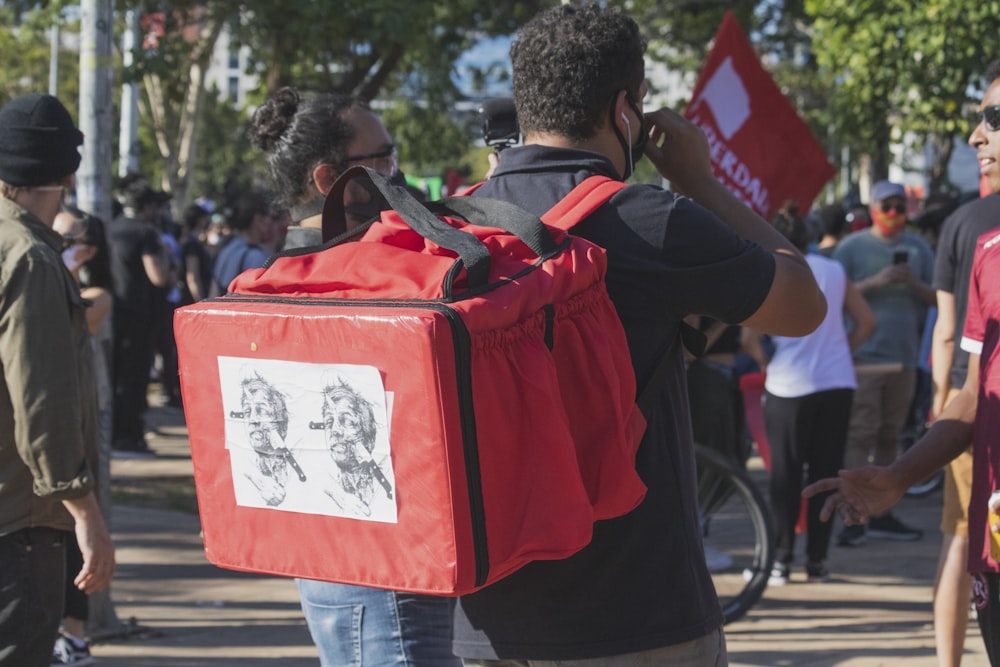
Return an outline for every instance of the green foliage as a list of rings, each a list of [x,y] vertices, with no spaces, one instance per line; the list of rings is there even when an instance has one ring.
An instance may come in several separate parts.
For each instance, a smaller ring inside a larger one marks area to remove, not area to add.
[[[618,0],[608,4],[621,6],[637,21],[649,43],[648,58],[665,64],[678,71],[693,72],[699,71],[712,46],[712,41],[727,10],[732,10],[740,24],[749,29],[756,29],[758,18],[754,12],[761,0]]]
[[[341,2],[317,3],[310,0],[250,0],[245,2],[237,30],[238,40],[252,48],[267,91],[293,84],[300,88],[346,92],[368,99],[388,96],[398,90],[435,102],[452,99],[458,96],[450,77],[455,60],[480,37],[508,34],[542,6],[554,4],[553,0],[533,0],[529,2],[461,0],[445,3],[423,3],[410,0],[374,0],[367,2]]]
[[[446,169],[455,167],[460,158],[470,151],[472,127],[458,125],[449,115],[437,109],[415,103],[410,98],[396,98],[392,107],[379,111],[382,120],[398,147],[401,167],[405,172],[415,175],[440,175]]]
[[[1000,2],[975,0],[926,0],[917,4],[907,0],[806,0],[805,9],[813,19],[813,46],[820,68],[835,81],[835,92],[831,99],[832,118],[841,141],[860,151],[880,155],[890,140],[912,132],[925,139],[938,135],[964,134],[969,129],[962,111],[971,104],[970,85],[975,83],[988,62],[1000,51]]]
[[[0,4],[0,52],[4,66],[0,70],[0,106],[15,97],[34,92],[48,92],[50,59],[50,27],[61,20],[53,7],[25,11],[14,4]],[[70,111],[74,118],[78,118],[79,78],[79,54],[67,49],[60,49],[57,95]],[[78,24],[64,25],[65,31],[71,34],[78,31]]]
[[[236,109],[214,89],[209,91],[203,110],[193,187],[191,197],[204,196],[221,202],[227,177],[234,176],[239,184],[245,187],[266,184],[268,180],[266,163],[259,150],[252,146],[247,132],[249,117],[246,111]]]

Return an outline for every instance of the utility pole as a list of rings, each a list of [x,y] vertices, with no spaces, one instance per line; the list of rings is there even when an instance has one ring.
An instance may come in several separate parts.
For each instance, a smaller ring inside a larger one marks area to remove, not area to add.
[[[76,174],[78,207],[107,221],[111,219],[111,188],[113,107],[111,94],[112,72],[111,66],[113,13],[111,0],[81,0],[80,91],[80,128],[85,137],[80,168]]]
[[[58,20],[50,29],[50,57],[49,74],[48,93],[54,97],[58,97],[58,74],[60,41],[60,26]]]
[[[111,56],[112,52],[113,17],[112,0],[81,0],[81,15],[79,126],[84,135],[81,164],[76,176],[77,206],[109,223],[112,213],[111,192],[113,125],[112,81],[113,75]],[[88,622],[91,638],[120,635],[127,629],[116,616],[109,587],[90,596],[90,610]],[[111,500],[110,483],[111,436],[102,427],[99,440],[99,463],[97,498],[106,522],[110,525]]]
[[[139,170],[138,124],[139,118],[139,90],[137,82],[127,82],[122,84],[121,105],[121,112],[118,153],[119,157],[118,176],[124,177]],[[133,66],[135,50],[139,48],[140,30],[140,18],[139,11],[135,6],[126,10],[125,21],[125,30],[122,37],[123,71]]]

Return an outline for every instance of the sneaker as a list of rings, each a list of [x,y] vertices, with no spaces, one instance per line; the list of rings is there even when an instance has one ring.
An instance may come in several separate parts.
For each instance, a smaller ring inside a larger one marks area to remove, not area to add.
[[[53,667],[69,665],[76,667],[85,667],[94,665],[94,660],[90,654],[88,644],[81,640],[61,634],[57,639],[53,648],[53,655],[51,664]]]
[[[782,586],[788,583],[790,570],[788,563],[775,563],[772,568],[768,583],[769,586]]]
[[[824,561],[809,561],[806,565],[807,581],[810,583],[824,583],[830,581],[830,573]]]
[[[865,525],[855,525],[853,526],[845,526],[838,535],[837,543],[839,546],[852,547],[864,545],[867,540]]]
[[[886,514],[879,517],[873,517],[869,520],[868,533],[873,537],[901,541],[916,541],[921,539],[923,535],[923,531],[919,529],[908,526],[891,514]]]

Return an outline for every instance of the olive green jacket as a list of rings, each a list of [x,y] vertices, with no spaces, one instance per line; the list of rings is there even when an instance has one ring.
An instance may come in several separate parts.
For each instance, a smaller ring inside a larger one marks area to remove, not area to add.
[[[14,202],[0,198],[0,536],[32,525],[71,530],[73,521],[60,501],[83,496],[95,486],[91,470],[96,469],[96,398],[92,356],[85,316],[87,303],[81,298],[75,281],[61,261],[62,237]],[[93,468],[86,463],[88,458],[95,463]]]

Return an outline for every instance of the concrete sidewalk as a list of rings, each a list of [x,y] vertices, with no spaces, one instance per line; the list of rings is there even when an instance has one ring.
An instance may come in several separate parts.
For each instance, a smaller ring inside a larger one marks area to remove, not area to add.
[[[108,667],[220,667],[256,665],[313,666],[319,664],[299,606],[296,588],[292,580],[230,572],[210,565],[204,558],[196,514],[116,503],[113,514],[113,531],[118,549],[119,567],[111,594],[119,619],[134,624],[127,636],[102,640],[91,648],[98,665]],[[787,586],[767,589],[761,602],[743,619],[725,628],[732,667],[783,665],[817,667],[936,666],[931,618],[931,590],[939,543],[940,492],[926,498],[903,500],[898,509],[899,517],[925,530],[925,538],[913,544],[872,540],[860,548],[831,547],[832,582],[807,585],[800,565]],[[193,474],[181,412],[154,407],[148,417],[159,433],[150,443],[160,457],[140,460],[114,460],[112,477],[139,482],[175,478],[180,485]],[[986,667],[988,663],[974,619],[970,619],[964,667]]]

